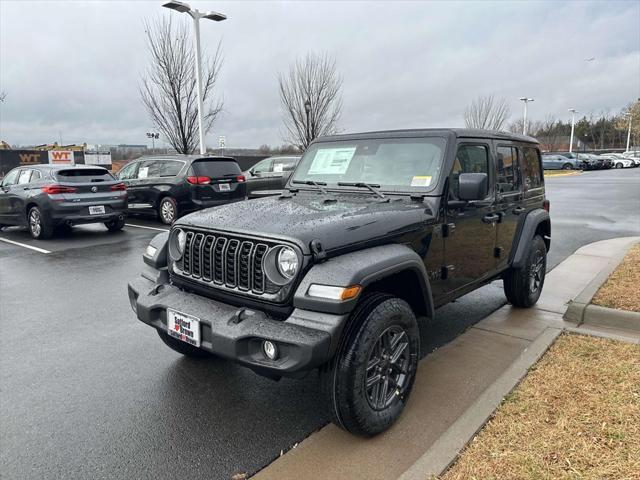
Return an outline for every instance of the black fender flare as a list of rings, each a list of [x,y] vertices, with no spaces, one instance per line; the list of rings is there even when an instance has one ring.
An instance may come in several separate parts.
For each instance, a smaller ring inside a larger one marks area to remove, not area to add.
[[[515,240],[517,243],[512,250],[512,256],[510,264],[513,268],[521,268],[525,260],[529,247],[540,226],[548,251],[550,247],[551,229],[551,225],[549,213],[543,209],[535,209],[527,214],[519,230]]]
[[[347,301],[342,301],[308,296],[309,287],[314,284],[344,287],[355,285],[359,285],[366,289],[369,285],[398,273],[409,271],[415,274],[427,317],[434,318],[434,304],[430,285],[424,263],[418,254],[406,245],[390,244],[366,249],[341,255],[315,265],[308,271],[297,288],[293,300],[294,307],[299,309],[336,314],[349,314],[358,301],[358,297]]]

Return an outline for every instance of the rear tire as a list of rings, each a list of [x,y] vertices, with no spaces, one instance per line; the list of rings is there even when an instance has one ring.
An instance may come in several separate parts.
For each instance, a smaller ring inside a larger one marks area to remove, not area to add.
[[[616,169],[620,169],[623,168],[623,164],[619,162],[617,163],[616,163],[615,167]]]
[[[158,334],[163,342],[170,348],[175,351],[181,354],[191,358],[196,358],[201,359],[214,357],[214,355],[204,350],[198,348],[176,339],[170,336],[165,332],[157,330]]]
[[[513,306],[523,308],[528,308],[534,305],[539,299],[544,283],[546,272],[546,246],[543,238],[539,235],[535,235],[531,243],[529,251],[525,260],[525,264],[520,268],[511,268],[505,275],[503,280],[504,284],[504,289],[507,299]]]
[[[364,436],[373,436],[389,428],[401,415],[414,383],[420,348],[420,334],[414,313],[405,301],[389,295],[377,293],[363,297],[352,314],[340,345],[333,360],[321,370],[322,389],[333,423],[351,433]]]
[[[28,212],[27,220],[29,231],[32,237],[37,240],[48,239],[52,237],[54,229],[50,221],[44,217],[39,208],[34,206]]]
[[[107,222],[104,223],[104,224],[110,232],[113,232],[122,230],[125,225],[125,218],[120,218]]]
[[[170,225],[176,220],[177,216],[177,204],[175,200],[171,197],[163,197],[160,202],[158,206],[158,214],[161,221],[165,224]]]

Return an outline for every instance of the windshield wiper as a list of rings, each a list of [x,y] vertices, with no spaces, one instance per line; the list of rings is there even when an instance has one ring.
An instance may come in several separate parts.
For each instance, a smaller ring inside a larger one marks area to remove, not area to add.
[[[327,185],[327,183],[325,182],[319,182],[311,180],[292,180],[291,184],[292,183],[309,185],[318,187],[318,188],[321,192],[321,193],[325,194],[329,193],[322,187]]]
[[[377,184],[372,184],[361,182],[338,182],[337,185],[340,186],[350,186],[360,188],[366,188],[382,199],[386,198],[384,194],[377,190],[381,186]]]

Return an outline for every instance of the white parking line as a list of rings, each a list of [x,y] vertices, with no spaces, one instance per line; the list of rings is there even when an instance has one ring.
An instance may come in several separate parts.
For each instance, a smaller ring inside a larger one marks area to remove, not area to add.
[[[33,250],[40,253],[47,254],[51,253],[52,252],[41,248],[32,246],[18,242],[10,240],[4,238],[0,238],[0,241]]]
[[[126,226],[134,227],[152,230],[164,232],[167,231],[169,231],[169,229],[166,229],[154,227],[145,226],[141,225],[131,224],[125,223]]]

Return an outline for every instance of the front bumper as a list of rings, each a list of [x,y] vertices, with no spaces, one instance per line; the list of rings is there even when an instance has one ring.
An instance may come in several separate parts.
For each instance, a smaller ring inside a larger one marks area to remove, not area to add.
[[[295,376],[321,365],[331,358],[347,316],[322,313],[297,309],[285,320],[276,320],[259,311],[240,308],[187,292],[165,282],[167,273],[148,268],[142,276],[129,283],[128,290],[131,305],[139,320],[161,331],[166,331],[167,308],[197,317],[201,323],[201,348],[216,355],[233,360],[265,375],[286,376]],[[267,360],[262,351],[263,340],[270,340],[278,346],[279,356],[274,360]]]

